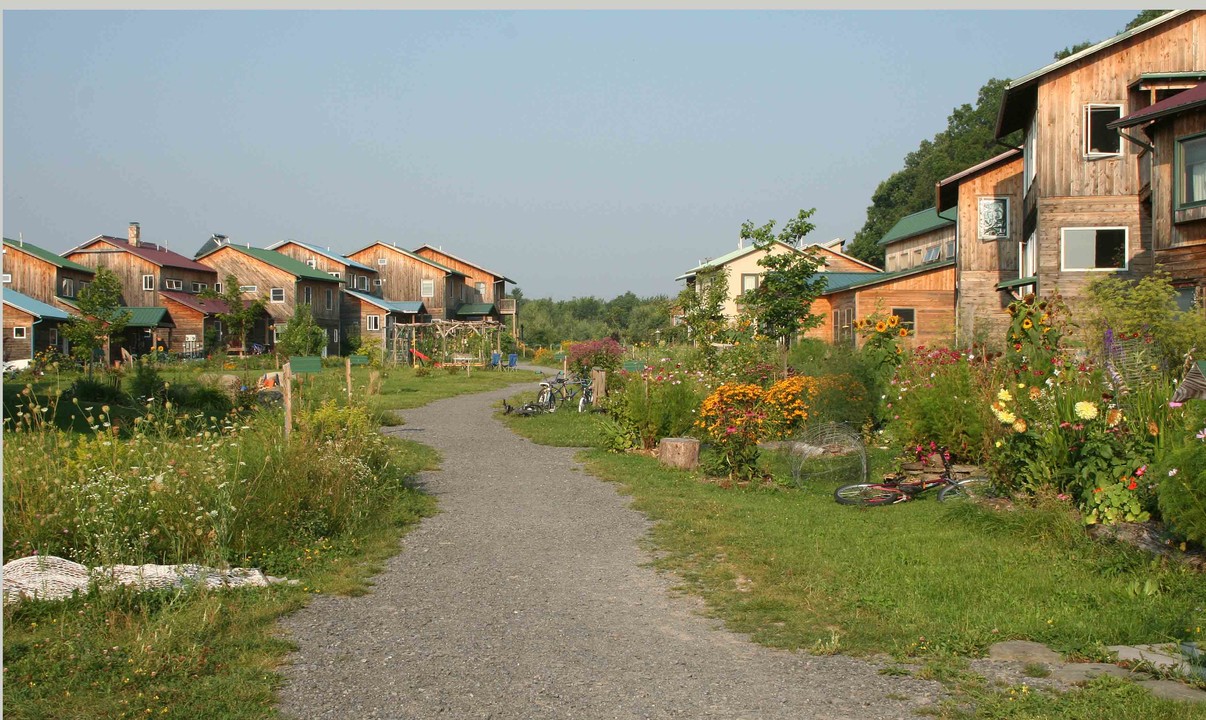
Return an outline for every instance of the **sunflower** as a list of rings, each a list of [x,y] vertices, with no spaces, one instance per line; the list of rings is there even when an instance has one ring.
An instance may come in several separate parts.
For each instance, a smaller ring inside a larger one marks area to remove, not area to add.
[[[1040,324],[1045,325],[1049,324],[1050,320],[1050,316],[1048,313],[1044,313],[1040,319]]]
[[[1031,329],[1033,327],[1033,323],[1030,318],[1025,318],[1022,323],[1022,327],[1027,330]]]
[[[875,328],[877,332],[883,333],[887,328],[887,324],[881,320],[876,322]]]
[[[908,334],[908,329],[903,327],[899,329],[898,333],[900,337],[906,337]]]
[[[891,315],[887,320],[889,327],[895,327],[900,323],[900,318],[895,315]]]

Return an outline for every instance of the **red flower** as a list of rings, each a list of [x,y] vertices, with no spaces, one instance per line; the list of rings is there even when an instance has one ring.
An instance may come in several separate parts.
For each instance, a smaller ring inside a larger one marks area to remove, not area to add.
[[[1096,493],[1100,493],[1102,492],[1102,488],[1095,488],[1094,491],[1095,495]]]

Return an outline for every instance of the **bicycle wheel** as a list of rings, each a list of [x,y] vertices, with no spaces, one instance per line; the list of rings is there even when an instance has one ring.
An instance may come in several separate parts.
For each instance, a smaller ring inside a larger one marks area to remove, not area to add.
[[[551,408],[555,406],[554,396],[550,387],[542,387],[536,401],[537,404],[545,408]]]
[[[586,411],[587,407],[591,404],[593,399],[591,391],[589,389],[584,391],[579,400],[578,407],[578,412],[582,413]]]
[[[943,487],[938,496],[940,502],[951,500],[976,500],[991,496],[991,481],[984,477],[973,477],[958,482],[954,484]]]
[[[880,484],[870,483],[862,483],[839,487],[834,493],[834,499],[838,504],[871,506],[893,504],[905,501],[910,497],[900,490]]]

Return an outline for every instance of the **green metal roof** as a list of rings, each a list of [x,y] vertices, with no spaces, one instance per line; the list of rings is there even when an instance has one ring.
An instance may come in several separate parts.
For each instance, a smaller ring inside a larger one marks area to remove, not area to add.
[[[277,268],[301,278],[312,280],[337,283],[344,282],[324,272],[310,267],[305,263],[278,252],[267,249],[229,244],[220,247],[229,247],[237,251],[251,256]],[[214,248],[213,252],[220,248]]]
[[[493,303],[477,303],[463,305],[456,311],[456,316],[482,315],[488,315],[494,312],[495,308]]]
[[[817,276],[826,278],[827,282],[825,292],[833,292],[871,279],[883,275],[884,273],[868,271],[869,272],[818,272]]]
[[[858,279],[841,287],[829,287],[822,293],[823,295],[841,291],[865,287],[936,269],[953,266],[955,262],[954,258],[949,260],[927,264],[903,270],[879,273],[864,273],[862,279]]]
[[[364,293],[348,289],[344,289],[345,293],[360,300],[367,302],[392,312],[411,314],[421,314],[426,313],[425,305],[420,301],[389,301]]]
[[[59,267],[89,274],[96,274],[94,269],[74,262],[31,243],[13,240],[8,238],[3,238],[4,245],[13,247]]]
[[[160,307],[125,307],[121,309],[130,312],[131,317],[126,327],[154,328],[159,327],[175,327],[166,308]]]
[[[934,207],[908,215],[897,222],[877,243],[882,246],[954,224],[954,219],[941,216]]]

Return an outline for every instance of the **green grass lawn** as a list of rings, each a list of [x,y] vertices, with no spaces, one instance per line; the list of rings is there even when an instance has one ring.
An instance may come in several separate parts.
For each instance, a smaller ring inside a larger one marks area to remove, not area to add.
[[[650,541],[658,553],[658,565],[681,576],[686,589],[705,598],[710,613],[759,643],[776,647],[858,655],[883,652],[922,668],[909,671],[947,681],[955,698],[933,712],[943,717],[1030,718],[1206,718],[1206,708],[1160,701],[1133,684],[1105,679],[1063,696],[990,687],[968,673],[951,671],[999,640],[1022,639],[1044,642],[1074,660],[1105,660],[1105,645],[1159,642],[1189,636],[1203,624],[1206,577],[1127,547],[1090,540],[1076,514],[1058,501],[1005,512],[968,504],[939,504],[932,493],[900,506],[862,509],[833,502],[834,482],[795,488],[726,489],[696,473],[665,469],[653,458],[591,450],[582,454],[589,472],[618,484],[638,509],[656,521]],[[508,421],[516,431],[547,445],[572,445],[598,436],[597,430],[564,424],[552,416]],[[782,476],[788,466],[767,456],[767,466]],[[886,454],[875,453],[876,466],[883,466]],[[974,715],[965,714],[969,701],[977,707]]]
[[[515,432],[528,437],[538,437],[541,444],[562,447],[599,447],[603,441],[602,416],[597,412],[578,413],[576,404],[560,406],[554,413],[526,416],[513,414],[505,415],[500,402],[497,416]],[[537,385],[531,388],[508,398],[508,402],[515,408],[536,399]]]

